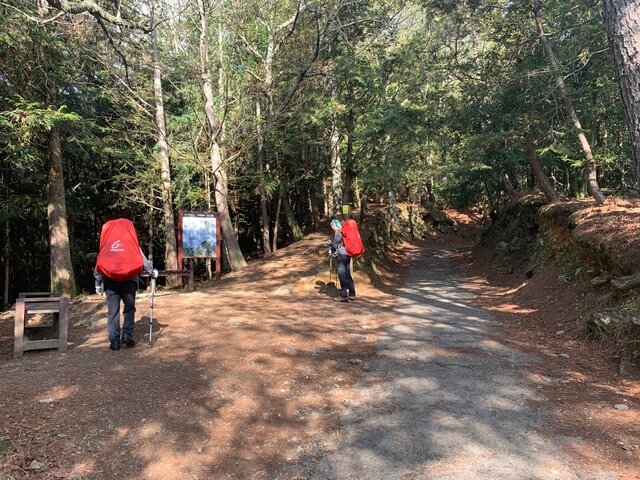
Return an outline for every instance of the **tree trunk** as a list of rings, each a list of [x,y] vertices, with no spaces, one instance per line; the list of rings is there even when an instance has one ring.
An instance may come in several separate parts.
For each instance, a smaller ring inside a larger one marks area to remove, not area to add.
[[[256,101],[256,118],[258,138],[258,164],[260,177],[258,187],[260,195],[261,225],[263,252],[266,256],[271,253],[270,230],[270,220],[268,208],[269,196],[266,186],[265,169],[264,138],[262,126],[261,104],[258,98]]]
[[[352,188],[352,184],[354,175],[353,162],[353,148],[354,138],[355,122],[353,110],[351,108],[347,114],[346,125],[347,134],[346,161],[344,171],[344,180],[342,204],[349,204],[353,201]]]
[[[274,224],[272,242],[272,252],[276,252],[278,248],[279,221],[282,204],[282,192],[279,192],[278,199],[276,209]]]
[[[151,33],[152,47],[154,95],[156,111],[155,116],[158,138],[158,145],[161,170],[161,184],[163,211],[165,228],[165,269],[170,270],[177,270],[177,247],[175,223],[172,201],[172,186],[166,129],[161,78],[162,73],[159,58],[157,35],[157,29],[153,29]],[[177,286],[179,282],[177,276],[168,276],[167,285],[171,287]]]
[[[613,56],[614,65],[620,88],[631,139],[634,176],[639,189],[640,187],[640,0],[603,0],[605,26]]]
[[[291,207],[290,198],[287,194],[284,199],[283,206],[288,225],[292,235],[294,241],[298,241],[302,239],[304,235],[295,216]]]
[[[426,184],[427,195],[428,207],[430,209],[434,209],[436,205],[436,197],[434,191],[434,184],[433,177],[429,177]]]
[[[517,192],[514,187],[508,174],[504,172],[503,177],[503,183],[505,191],[510,199],[512,200],[513,199],[517,196]]]
[[[389,233],[391,238],[393,238],[393,234],[394,228],[398,223],[398,219],[396,207],[397,203],[396,198],[396,193],[394,188],[390,187],[388,190],[388,201],[390,218],[389,227]]]
[[[201,77],[200,86],[203,99],[205,115],[207,119],[210,162],[214,177],[214,196],[222,233],[226,246],[229,261],[231,269],[235,271],[241,270],[247,266],[234,231],[231,219],[228,201],[228,192],[227,173],[224,165],[221,148],[217,141],[220,125],[214,111],[213,89],[208,56],[208,43],[207,16],[203,0],[198,0],[198,7],[200,18],[200,71]]]
[[[4,261],[4,270],[3,279],[4,283],[3,290],[3,302],[2,307],[9,307],[9,290],[11,267],[10,269],[11,241],[10,228],[11,226],[9,216],[7,211],[7,215],[5,219],[5,241],[3,249]]]
[[[153,264],[154,258],[154,250],[153,246],[154,232],[154,224],[153,220],[154,216],[154,208],[152,204],[149,208],[147,224],[148,224],[148,239],[149,243],[147,249],[147,257]]]
[[[48,210],[48,218],[50,249],[50,279],[51,291],[61,292],[66,296],[72,297],[76,294],[76,289],[71,258],[66,206],[60,133],[59,127],[54,126],[49,133],[48,149],[49,163]]]
[[[558,196],[553,187],[548,177],[544,171],[537,156],[530,128],[527,128],[525,134],[526,153],[530,164],[534,172],[541,189],[550,204],[558,201]]]
[[[342,176],[341,159],[339,153],[339,134],[337,126],[337,116],[334,114],[332,118],[331,143],[330,160],[332,176],[331,185],[331,211],[334,216],[340,211],[343,194],[342,189]]]
[[[534,12],[538,33],[544,50],[546,55],[549,60],[556,84],[563,99],[565,108],[572,122],[573,127],[576,132],[582,149],[585,160],[588,177],[588,190],[598,205],[603,204],[605,199],[600,190],[597,180],[596,163],[590,145],[582,128],[579,119],[567,92],[557,59],[553,51],[543,28],[538,9],[534,6]]]
[[[340,135],[338,125],[338,117],[336,112],[333,112],[331,119],[330,154],[330,161],[332,177],[331,180],[331,212],[333,216],[337,215],[340,211],[343,194],[342,187],[342,168],[339,147]],[[337,96],[336,91],[335,82],[331,81],[331,98],[334,103]]]
[[[270,196],[266,184],[266,176],[270,170],[266,155],[264,126],[269,124],[274,114],[273,80],[273,67],[276,50],[276,43],[274,25],[274,12],[271,8],[268,30],[268,36],[267,51],[265,56],[264,65],[265,72],[263,88],[267,103],[266,117],[264,121],[261,112],[261,106],[259,100],[256,101],[256,112],[258,143],[258,154],[260,177],[260,198],[262,225],[262,232],[263,248],[264,254],[272,254],[270,238],[270,218],[268,205],[270,200]]]
[[[367,196],[366,192],[364,192],[361,198],[360,207],[359,219],[360,225],[363,225],[365,222],[368,204],[367,200]]]
[[[330,195],[329,189],[326,181],[322,181],[322,197],[324,205],[324,215],[331,216],[332,212],[332,211],[329,199]]]

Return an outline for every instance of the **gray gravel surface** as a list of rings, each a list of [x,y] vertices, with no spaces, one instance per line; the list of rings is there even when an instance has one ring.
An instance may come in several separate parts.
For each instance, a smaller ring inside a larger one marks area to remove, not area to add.
[[[618,476],[579,465],[563,445],[576,440],[553,435],[553,426],[547,424],[534,404],[541,394],[526,377],[526,366],[537,361],[535,357],[516,351],[488,336],[495,323],[491,315],[468,305],[471,294],[463,280],[455,275],[446,249],[426,249],[411,270],[404,288],[398,292],[397,316],[384,327],[377,343],[375,360],[364,365],[365,372],[355,387],[354,398],[341,417],[341,435],[339,445],[306,458],[299,472],[301,477],[317,479],[574,479],[611,480]]]

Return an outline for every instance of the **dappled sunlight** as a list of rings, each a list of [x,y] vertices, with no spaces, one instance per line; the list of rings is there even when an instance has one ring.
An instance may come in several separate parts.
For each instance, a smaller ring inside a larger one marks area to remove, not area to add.
[[[520,305],[511,303],[498,303],[488,310],[494,311],[513,314],[521,314],[525,315],[535,313],[539,310],[538,309],[530,308],[525,308]]]
[[[64,476],[74,471],[91,478],[116,478],[126,471],[132,479],[224,478],[230,471],[238,478],[275,478],[283,471],[292,478],[311,478],[309,472],[335,473],[348,464],[366,478],[392,478],[384,474],[402,464],[429,477],[429,468],[452,468],[451,451],[463,456],[473,468],[480,469],[490,461],[530,466],[534,473],[555,462],[538,430],[541,421],[532,405],[540,400],[540,394],[560,384],[553,380],[534,379],[544,390],[530,389],[522,366],[536,361],[500,339],[488,336],[495,320],[486,312],[467,304],[473,293],[466,279],[457,278],[444,266],[449,255],[437,250],[429,273],[397,292],[397,300],[365,283],[358,284],[359,300],[342,305],[327,300],[335,287],[315,290],[317,278],[303,257],[295,268],[283,249],[270,260],[278,265],[269,267],[278,279],[259,279],[267,271],[251,272],[191,293],[160,289],[154,303],[154,344],[148,347],[150,295],[142,291],[137,299],[136,348],[112,352],[107,349],[104,298],[90,298],[75,314],[70,338],[73,346],[65,357],[48,352],[27,355],[20,364],[0,362],[0,372],[12,387],[12,400],[17,401],[16,426],[29,428],[17,418],[47,415],[52,424],[40,430],[23,430],[35,442],[22,447]],[[66,434],[57,447],[65,461],[56,463],[44,454],[49,436],[61,430]],[[38,382],[29,399],[19,394],[28,386],[19,369],[26,368]],[[296,287],[291,295],[273,295],[274,288],[292,282]],[[524,318],[530,312],[518,312],[515,303],[499,302],[495,305]],[[574,382],[581,381],[576,372],[568,377]],[[0,436],[15,434],[3,429]]]
[[[56,386],[50,390],[45,394],[44,398],[38,400],[43,403],[48,403],[54,401],[58,401],[70,397],[74,395],[79,391],[79,387],[74,385],[75,386],[65,387]]]

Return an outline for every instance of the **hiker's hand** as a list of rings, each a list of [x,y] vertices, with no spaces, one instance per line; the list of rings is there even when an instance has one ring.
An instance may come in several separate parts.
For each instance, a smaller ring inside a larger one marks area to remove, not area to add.
[[[157,269],[153,269],[151,274],[151,278],[153,279],[157,279],[159,274],[158,270]]]
[[[104,284],[101,282],[95,284],[95,288],[96,294],[101,295],[103,295],[104,291]]]
[[[330,239],[326,241],[323,245],[328,247],[333,245],[331,244],[333,243],[331,239]]]

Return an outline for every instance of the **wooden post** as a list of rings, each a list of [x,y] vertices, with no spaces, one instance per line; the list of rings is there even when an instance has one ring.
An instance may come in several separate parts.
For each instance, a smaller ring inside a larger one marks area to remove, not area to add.
[[[14,358],[21,358],[23,354],[24,348],[24,333],[25,311],[25,302],[24,298],[19,298],[16,302],[16,307],[14,327]]]
[[[63,298],[60,299],[60,303],[58,319],[58,352],[67,352],[68,321],[68,299]]]
[[[189,291],[194,291],[195,287],[194,286],[194,261],[192,257],[190,260],[189,272],[189,276],[188,287]]]
[[[222,251],[221,246],[222,238],[221,234],[220,215],[216,213],[216,280],[220,280],[221,276],[221,267]]]

